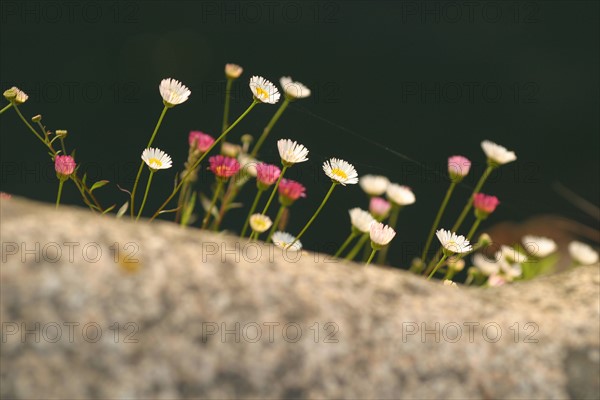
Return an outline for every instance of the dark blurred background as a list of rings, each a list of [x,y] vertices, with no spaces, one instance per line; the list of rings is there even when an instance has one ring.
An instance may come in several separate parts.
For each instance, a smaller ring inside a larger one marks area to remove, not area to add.
[[[157,86],[162,78],[173,77],[183,82],[193,91],[189,101],[169,111],[154,144],[172,155],[176,168],[156,174],[146,211],[156,210],[171,188],[173,177],[187,157],[187,135],[191,129],[219,135],[224,97],[224,63],[233,62],[244,66],[244,74],[234,85],[231,115],[236,118],[252,101],[247,80],[256,73],[276,83],[286,74],[312,88],[313,97],[293,103],[276,126],[260,157],[266,162],[278,162],[275,140],[286,136],[305,144],[311,152],[309,162],[291,169],[289,176],[307,184],[309,197],[294,206],[289,231],[296,234],[319,204],[330,184],[320,169],[323,161],[333,155],[353,162],[360,174],[377,173],[413,188],[418,201],[400,215],[399,235],[391,254],[394,265],[404,264],[418,253],[447,187],[446,158],[459,153],[474,161],[473,173],[456,192],[442,225],[450,227],[483,169],[485,160],[479,142],[488,138],[516,152],[519,160],[496,171],[482,191],[499,196],[502,204],[482,228],[500,221],[522,221],[537,214],[556,214],[596,227],[599,223],[555,190],[558,182],[597,206],[599,202],[599,2],[587,1],[479,2],[405,1],[243,2],[193,1],[2,1],[1,6],[1,89],[16,85],[31,96],[20,108],[28,118],[39,113],[49,130],[68,129],[68,149],[77,148],[77,160],[92,180],[107,179],[113,183],[97,192],[104,205],[124,203],[128,198],[114,184],[131,189],[141,153],[163,108]],[[1,191],[53,203],[58,184],[44,148],[10,110],[1,116]],[[347,208],[368,205],[359,185],[337,189],[325,212],[303,240],[306,248],[332,252],[349,233]],[[244,132],[258,136],[278,106],[259,105],[228,138],[237,142]],[[248,208],[229,213],[225,227],[239,229]],[[62,202],[83,205],[74,187],[67,186]],[[241,199],[247,203],[254,194],[254,185],[247,185]]]

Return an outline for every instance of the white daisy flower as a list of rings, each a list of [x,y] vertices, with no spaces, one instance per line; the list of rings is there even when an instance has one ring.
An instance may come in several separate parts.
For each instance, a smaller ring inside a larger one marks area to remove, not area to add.
[[[335,158],[333,158],[323,163],[323,169],[327,176],[333,180],[345,186],[347,184],[354,184],[358,183],[358,175],[353,165],[343,160]]]
[[[12,101],[14,101],[17,105],[22,104],[27,101],[27,100],[29,96],[21,90],[15,86],[14,86],[9,89],[8,89],[4,92],[4,96],[7,100]]]
[[[232,79],[236,79],[240,77],[243,72],[243,68],[240,66],[236,64],[231,63],[227,63],[225,66],[225,73],[227,78]]]
[[[572,259],[580,265],[591,265],[597,263],[599,258],[599,254],[592,248],[588,245],[584,243],[577,241],[573,241],[568,245],[568,249]]]
[[[278,102],[280,97],[280,94],[277,88],[269,81],[261,77],[257,76],[252,76],[250,80],[249,86],[255,98],[256,99],[263,103],[274,104]]]
[[[272,226],[273,222],[268,216],[260,214],[253,214],[250,218],[249,222],[251,227],[253,231],[260,233],[267,231]]]
[[[385,193],[390,183],[389,179],[387,177],[378,175],[372,175],[368,174],[370,175],[365,175],[360,178],[359,184],[363,191],[370,196],[380,196]]]
[[[481,146],[488,159],[492,162],[499,165],[505,164],[516,160],[517,158],[513,151],[508,151],[506,148],[488,140],[484,140],[481,144]]]
[[[275,245],[283,249],[289,249],[299,251],[302,249],[302,245],[300,241],[296,241],[296,238],[290,234],[285,232],[277,231],[272,236],[272,240]],[[290,246],[293,242],[294,244],[291,248]]]
[[[527,256],[516,249],[508,246],[502,245],[500,249],[496,254],[497,259],[503,258],[510,262],[517,263],[522,263],[528,260]]]
[[[291,77],[280,77],[280,83],[286,96],[291,99],[299,99],[309,97],[311,93],[310,89],[309,89],[304,85],[302,83],[293,81]]]
[[[307,156],[309,152],[304,146],[296,142],[289,139],[280,139],[277,143],[280,156],[284,165],[290,166],[297,163],[304,162],[308,160]]]
[[[366,233],[370,232],[370,227],[375,221],[370,213],[359,208],[354,208],[349,210],[352,226],[362,233]]]
[[[395,230],[389,226],[382,224],[384,223],[374,222],[370,228],[370,238],[374,249],[380,248],[388,245],[391,241],[396,235]]]
[[[436,232],[436,235],[441,243],[445,250],[452,253],[466,253],[472,250],[470,243],[464,236],[457,234],[448,230],[441,229]]]
[[[402,206],[413,204],[416,200],[415,195],[409,187],[400,185],[395,183],[393,183],[388,186],[386,193],[388,200],[389,200],[397,205]]]
[[[159,88],[160,93],[163,99],[164,104],[168,107],[172,107],[187,101],[188,97],[190,96],[191,92],[187,87],[180,82],[174,79],[169,78],[161,81]]]
[[[166,169],[171,168],[172,164],[171,157],[161,150],[157,148],[148,148],[143,151],[141,158],[148,166],[151,170],[156,171],[162,169]]]
[[[557,245],[555,241],[549,238],[530,235],[522,237],[522,242],[524,246],[528,253],[535,257],[539,258],[543,258],[555,252],[557,248]]]
[[[476,253],[472,258],[473,263],[476,268],[484,275],[489,276],[494,275],[499,273],[500,269],[500,264],[495,260],[490,260],[481,253]]]

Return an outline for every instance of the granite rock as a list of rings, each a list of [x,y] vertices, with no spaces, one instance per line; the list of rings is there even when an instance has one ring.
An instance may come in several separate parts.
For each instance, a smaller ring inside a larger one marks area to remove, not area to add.
[[[16,198],[1,201],[0,216],[2,249],[1,298],[2,345],[0,355],[0,393],[2,398],[38,399],[91,398],[311,398],[444,399],[497,398],[600,398],[600,275],[598,265],[532,281],[491,289],[447,287],[401,271],[342,262],[322,254],[283,252],[269,245],[241,242],[235,237],[182,228],[168,222],[135,223],[68,207],[59,208]]]

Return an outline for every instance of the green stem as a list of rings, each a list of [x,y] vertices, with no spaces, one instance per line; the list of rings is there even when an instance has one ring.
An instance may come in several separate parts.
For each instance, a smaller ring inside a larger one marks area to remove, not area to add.
[[[358,253],[363,247],[368,239],[370,238],[370,234],[365,232],[355,246],[345,258],[345,260],[349,261],[354,260],[354,259]]]
[[[335,254],[334,257],[339,257],[357,235],[357,234],[353,229],[351,233]]]
[[[276,194],[281,181],[285,173],[289,167],[284,165],[282,170],[275,185],[267,202],[261,214],[265,216]]]
[[[58,208],[59,207],[64,181],[63,179],[59,179],[59,184],[57,196],[56,203],[56,208]]]
[[[279,209],[268,236],[266,242],[269,242],[277,229],[285,211],[286,211],[287,207],[281,205]]]
[[[370,256],[367,261],[366,264],[366,265],[370,265],[374,257],[377,252],[377,250],[373,249]]]
[[[394,229],[396,229],[398,219],[400,211],[402,210],[402,206],[392,203],[392,211],[389,220],[389,226]],[[391,247],[389,245],[382,249],[379,253],[377,261],[378,265],[385,265],[389,248]]]
[[[229,120],[230,98],[230,93],[233,81],[233,79],[229,78],[227,78],[227,82],[225,92],[225,99],[224,110],[222,128],[222,132],[226,130],[229,124]]]
[[[220,141],[224,139],[227,134],[261,101],[254,100],[244,113],[220,135],[204,154],[200,157],[196,161],[188,171],[182,178],[171,194],[149,220],[151,221],[157,217],[160,213],[168,204],[178,192],[183,184],[186,180],[189,175],[197,168],[204,159]]]
[[[240,188],[235,182],[239,175],[235,175],[230,181],[230,184],[227,190],[222,203],[219,210],[218,217],[214,222],[212,228],[213,231],[218,231],[230,204],[232,203],[239,192]]]
[[[218,181],[213,198],[204,218],[202,226],[202,230],[206,228],[210,219],[210,217],[212,214],[212,210],[215,206],[219,195],[225,182],[225,180],[223,179],[217,178]]]
[[[305,233],[320,213],[330,197],[333,192],[333,191],[338,184],[337,182],[333,182],[330,188],[321,204],[310,220],[308,222],[299,234],[297,235],[295,240],[290,245],[290,247],[294,246],[295,243],[300,240],[300,239]]]
[[[64,143],[64,139],[62,137],[60,138],[61,148],[62,150],[64,155],[67,155],[66,148]]]
[[[11,101],[10,103],[0,110],[0,115],[13,106],[13,104]]]
[[[429,249],[435,232],[440,222],[442,216],[448,203],[453,191],[457,185],[457,181],[452,181],[447,191],[444,199],[439,209],[430,231],[424,248],[422,253],[421,258],[422,263],[425,263],[427,253]]]
[[[38,139],[48,147],[50,148],[54,155],[56,155],[56,151],[50,146],[48,144],[44,139],[33,127],[25,118],[20,111],[17,105],[15,103],[13,108],[14,108],[20,118],[23,122],[34,134]]]
[[[135,221],[139,220],[145,205],[151,184],[154,173],[154,171],[150,170],[150,173],[142,202]]]
[[[258,191],[256,195],[247,217],[244,224],[241,235],[242,238],[245,237],[249,224],[250,219],[252,215],[253,215],[264,192],[264,190],[258,189]]]
[[[445,253],[443,256],[432,271],[431,272],[427,278],[427,280],[430,280],[431,278],[448,257]]]
[[[469,198],[467,203],[463,209],[459,217],[452,228],[452,232],[457,232],[464,220],[466,216],[471,209],[474,199],[474,194],[479,193],[483,185],[495,167],[492,165],[488,165]]]
[[[281,116],[289,104],[290,101],[286,96],[284,100],[281,104],[278,110],[273,116],[267,125],[264,129],[251,154],[251,157],[256,158],[259,151],[270,132],[275,124]]]
[[[477,218],[470,230],[467,236],[467,240],[469,240],[470,241],[480,224],[482,220],[481,218]]]
[[[135,180],[133,189],[131,193],[130,209],[131,217],[133,220],[134,214],[135,200],[135,196],[137,188],[145,162],[142,160],[139,167],[137,175]],[[148,143],[145,148],[150,148],[153,142],[162,123],[164,117],[166,113],[169,108],[165,105],[161,113],[154,130],[152,135]]]
[[[175,219],[175,223],[180,223],[182,217],[184,205],[187,204],[189,184],[185,183],[183,186],[178,199],[177,204],[178,205],[176,214]],[[184,226],[183,224],[180,225]]]

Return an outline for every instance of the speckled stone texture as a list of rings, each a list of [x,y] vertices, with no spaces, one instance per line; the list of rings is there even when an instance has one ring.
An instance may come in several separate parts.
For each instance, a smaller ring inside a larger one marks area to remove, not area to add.
[[[530,282],[493,289],[452,288],[399,271],[339,262],[315,253],[283,254],[269,246],[239,244],[236,238],[187,229],[168,223],[134,223],[93,215],[89,211],[64,207],[57,211],[50,206],[15,198],[2,201],[0,214],[2,250],[1,283],[1,397],[7,399],[160,398],[228,398],[467,399],[600,398],[600,277],[598,265]]]

